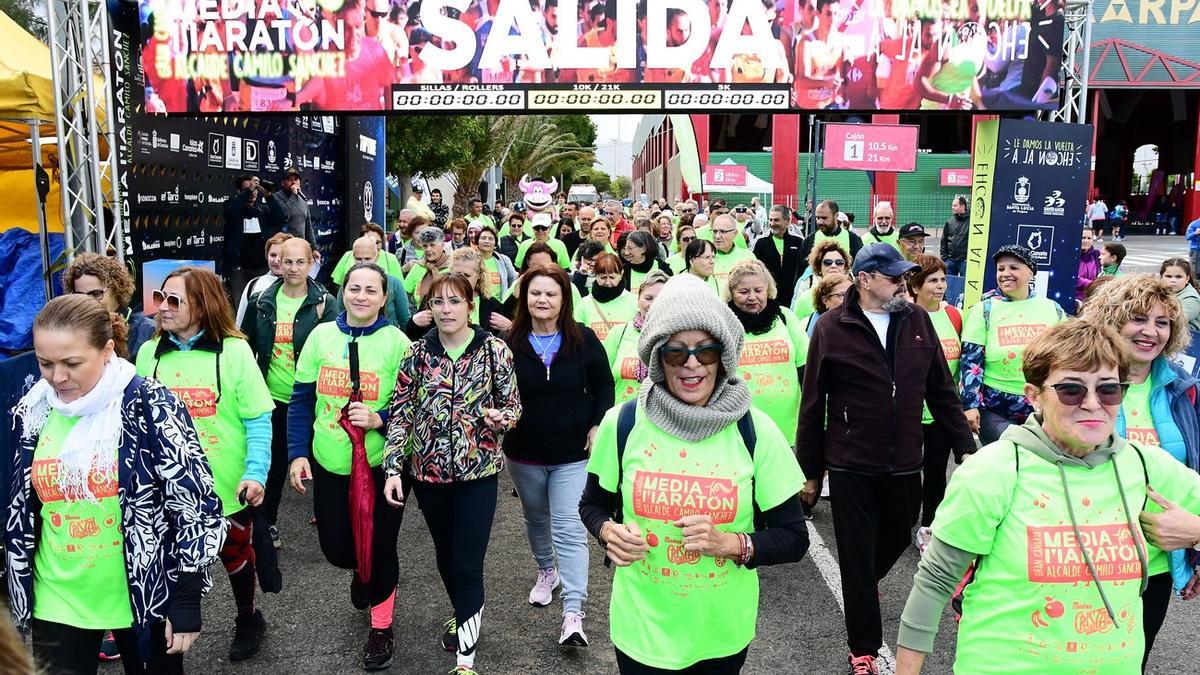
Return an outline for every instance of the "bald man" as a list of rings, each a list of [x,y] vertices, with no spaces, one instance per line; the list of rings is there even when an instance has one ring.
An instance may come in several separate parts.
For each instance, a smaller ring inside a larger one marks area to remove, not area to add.
[[[411,309],[401,278],[388,274],[388,296],[384,307],[385,317],[389,322],[404,331],[411,317]],[[351,269],[363,264],[375,264],[378,253],[377,240],[372,236],[366,235],[354,240],[351,250],[355,265]],[[339,307],[343,306],[343,289],[339,289],[338,300]]]

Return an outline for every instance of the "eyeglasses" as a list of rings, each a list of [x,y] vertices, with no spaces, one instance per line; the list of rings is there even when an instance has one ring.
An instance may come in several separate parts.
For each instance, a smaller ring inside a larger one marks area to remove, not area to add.
[[[172,311],[176,311],[183,305],[188,304],[185,298],[175,293],[165,293],[160,290],[152,290],[152,297],[155,303],[161,307],[165,306]]]
[[[1085,400],[1089,391],[1089,387],[1085,385],[1076,383],[1058,383],[1050,386],[1056,393],[1059,402],[1066,406],[1080,406]],[[1127,391],[1130,386],[1130,383],[1103,383],[1095,386],[1096,397],[1101,405],[1108,406],[1120,406]]]
[[[97,301],[102,301],[107,288],[98,288],[90,291],[84,292],[80,291],[76,291],[75,294],[81,294],[86,295],[93,299]]]
[[[714,229],[713,232],[714,235],[717,234],[727,235],[732,234],[737,231],[734,229]]]
[[[310,262],[308,259],[285,259],[280,261],[280,266],[283,268],[301,268]],[[366,262],[374,262],[375,258],[370,259]]]
[[[695,240],[696,239],[695,235],[690,237],[686,236],[680,238],[680,242],[685,244]]]
[[[905,283],[912,278],[913,272],[910,271],[898,276],[892,276],[883,274],[876,272],[871,272],[871,275],[886,279],[897,285]]]
[[[454,297],[447,298],[437,297],[430,300],[430,306],[437,308],[443,308],[447,303],[452,307],[457,307],[467,302],[458,296],[452,296]]]
[[[711,365],[720,361],[723,351],[723,345],[715,343],[702,345],[694,348],[676,347],[663,347],[660,351],[662,361],[666,364],[673,367],[683,367],[693,355],[701,365]]]
[[[840,298],[844,298],[846,294],[846,290],[841,292],[831,293],[824,296],[827,299]]]
[[[821,264],[825,267],[843,267],[846,265],[846,261],[840,258],[838,259],[822,259]]]

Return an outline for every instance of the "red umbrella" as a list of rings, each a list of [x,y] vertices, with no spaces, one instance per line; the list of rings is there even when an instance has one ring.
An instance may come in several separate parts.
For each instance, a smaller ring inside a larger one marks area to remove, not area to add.
[[[348,345],[351,383],[351,394],[339,417],[339,424],[350,438],[352,449],[352,462],[349,493],[349,510],[356,555],[356,575],[362,584],[368,583],[371,576],[371,556],[373,536],[373,514],[375,503],[374,482],[365,447],[366,430],[352,424],[348,416],[349,407],[353,403],[362,401],[359,364],[358,343],[352,340]]]

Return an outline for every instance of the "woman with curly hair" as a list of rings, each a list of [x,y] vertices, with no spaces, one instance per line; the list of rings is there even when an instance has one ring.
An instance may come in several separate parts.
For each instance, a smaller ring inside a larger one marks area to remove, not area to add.
[[[827,275],[848,275],[852,259],[847,250],[835,239],[825,239],[814,245],[808,259],[808,275],[800,278],[794,287],[792,311],[802,320],[806,319],[814,310],[813,296],[809,291],[818,286]]]
[[[154,335],[155,323],[142,313],[133,311],[130,304],[134,290],[134,282],[125,267],[115,259],[94,253],[79,253],[63,272],[62,281],[65,292],[69,294],[77,293],[86,295],[101,302],[109,311],[117,314],[125,321],[128,328],[128,336],[126,340],[127,356],[130,361],[136,360],[139,348]]]

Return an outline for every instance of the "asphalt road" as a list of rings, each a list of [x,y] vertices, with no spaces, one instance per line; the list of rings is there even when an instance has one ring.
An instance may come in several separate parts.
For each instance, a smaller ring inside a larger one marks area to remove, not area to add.
[[[232,665],[227,659],[233,612],[228,582],[220,565],[213,567],[215,586],[204,602],[205,633],[186,659],[191,673],[360,673],[361,652],[369,621],[367,613],[353,610],[348,597],[350,574],[326,564],[318,549],[315,527],[308,525],[309,502],[291,491],[284,500],[280,524],[285,545],[280,558],[286,582],[282,594],[261,596],[260,606],[270,623],[261,654],[249,661]],[[561,604],[536,609],[525,602],[535,571],[524,534],[519,502],[509,491],[511,483],[504,476],[497,516],[486,563],[486,595],[483,635],[475,666],[485,675],[595,674],[616,673],[606,614],[612,573],[601,565],[598,551],[593,555],[585,626],[592,644],[583,650],[558,647]],[[810,552],[800,563],[760,570],[762,593],[757,637],[751,646],[744,674],[845,673],[845,634],[837,583],[833,536],[827,504],[821,504],[811,530],[815,534]],[[413,500],[400,535],[401,573],[395,613],[396,657],[390,672],[425,675],[446,674],[454,665],[454,656],[442,651],[437,641],[442,623],[452,612],[435,569],[432,541]],[[1194,627],[1200,619],[1200,603],[1174,602],[1154,652],[1153,673],[1195,672]],[[911,548],[881,585],[885,641],[892,644],[919,556]],[[925,673],[950,673],[954,649],[954,622],[947,617]],[[102,673],[120,673],[120,665],[107,665]]]
[[[228,583],[219,564],[213,568],[215,585],[204,604],[205,634],[187,658],[188,670],[207,673],[359,673],[368,615],[352,608],[348,595],[350,573],[327,565],[318,548],[315,528],[308,524],[308,499],[289,491],[285,497],[280,524],[285,544],[281,559],[286,584],[282,594],[259,596],[270,626],[261,653],[250,661],[231,665],[227,656],[234,615]],[[599,552],[593,554],[585,628],[592,642],[585,650],[558,647],[561,605],[534,609],[525,601],[536,572],[524,535],[519,502],[509,491],[510,483],[505,476],[486,566],[486,604],[482,639],[476,664],[481,673],[514,675],[563,673],[604,674],[616,672],[612,646],[607,637],[611,572],[601,565]],[[757,635],[744,674],[845,673],[845,636],[828,504],[822,504],[810,528],[814,545],[801,563],[760,570],[762,593]],[[400,535],[401,576],[396,605],[396,658],[390,672],[423,675],[446,673],[455,665],[453,656],[442,651],[437,641],[442,623],[452,612],[435,569],[432,542],[413,498]],[[1149,673],[1195,672],[1194,626],[1200,622],[1200,603],[1174,601],[1155,648]],[[892,644],[919,556],[911,549],[881,585],[885,639]],[[1186,255],[1187,247],[1181,237],[1130,236],[1125,242],[1130,252],[1124,267],[1128,271],[1157,272],[1158,263],[1167,256]],[[946,615],[935,651],[927,660],[926,673],[950,673],[954,649],[954,622]],[[120,665],[107,665],[102,672],[120,673]]]

